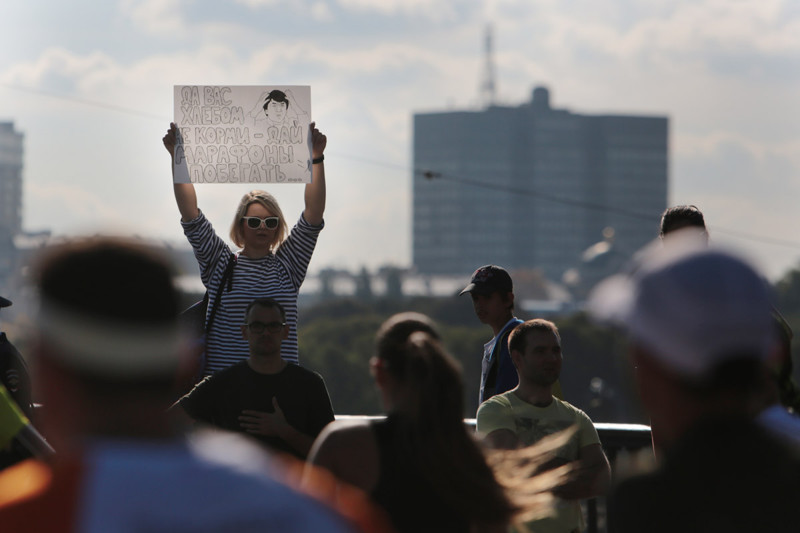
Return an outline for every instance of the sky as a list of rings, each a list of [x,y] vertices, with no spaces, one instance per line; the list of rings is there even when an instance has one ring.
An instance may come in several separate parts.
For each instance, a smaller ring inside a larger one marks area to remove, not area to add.
[[[552,106],[586,114],[616,113],[668,116],[670,120],[669,204],[692,203],[703,209],[714,240],[735,246],[751,256],[772,280],[799,264],[800,171],[800,2],[789,0],[365,0],[28,0],[0,6],[0,121],[12,121],[24,137],[24,229],[31,231],[51,229],[55,234],[124,233],[185,243],[172,193],[169,158],[160,141],[173,115],[173,85],[311,85],[313,119],[329,139],[325,159],[328,189],[326,222],[310,269],[406,266],[411,262],[412,115],[417,112],[481,108],[479,88],[485,73],[483,47],[486,25],[493,25],[496,103],[515,106],[527,102],[535,85],[550,88]],[[249,186],[205,184],[197,187],[200,206],[221,234],[226,234],[236,203]],[[291,221],[303,208],[302,185],[268,185]]]

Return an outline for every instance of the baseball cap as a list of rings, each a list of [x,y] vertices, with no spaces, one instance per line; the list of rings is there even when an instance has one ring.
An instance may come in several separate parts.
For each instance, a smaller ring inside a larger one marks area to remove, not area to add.
[[[472,275],[470,282],[459,294],[460,295],[471,292],[482,294],[488,294],[494,292],[503,292],[505,293],[513,291],[513,284],[510,276],[506,270],[499,266],[495,265],[486,265],[477,269]]]
[[[3,308],[8,307],[12,305],[12,302],[9,300],[1,296],[0,297],[0,308]]]
[[[650,354],[675,372],[690,378],[701,378],[719,364],[733,358],[749,357],[766,360],[776,338],[769,286],[762,276],[744,259],[732,252],[707,246],[691,236],[687,239],[671,240],[669,245],[655,244],[640,255],[635,270],[630,274],[613,276],[599,284],[589,297],[588,310],[595,318],[620,325],[635,340],[647,348]]]

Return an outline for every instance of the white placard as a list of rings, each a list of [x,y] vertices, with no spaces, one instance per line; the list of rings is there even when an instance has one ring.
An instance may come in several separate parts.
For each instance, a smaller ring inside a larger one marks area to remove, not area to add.
[[[309,183],[311,179],[311,137],[309,127],[311,112],[310,86],[216,86],[183,85],[174,87],[174,120],[180,130],[175,145],[174,183]]]

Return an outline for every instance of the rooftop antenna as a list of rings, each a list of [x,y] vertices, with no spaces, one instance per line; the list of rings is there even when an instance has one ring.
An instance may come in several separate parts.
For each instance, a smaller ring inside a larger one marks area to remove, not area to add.
[[[485,60],[483,78],[480,88],[480,95],[482,103],[487,107],[491,106],[495,104],[495,73],[493,57],[493,44],[492,25],[488,22],[486,29],[484,48]]]

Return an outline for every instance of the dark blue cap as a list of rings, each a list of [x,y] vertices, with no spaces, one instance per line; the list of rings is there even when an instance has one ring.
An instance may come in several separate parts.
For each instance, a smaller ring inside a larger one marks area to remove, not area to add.
[[[510,276],[506,270],[499,266],[495,265],[486,265],[477,269],[473,274],[469,284],[458,294],[461,295],[471,292],[482,294],[489,294],[495,292],[499,292],[504,293],[513,292],[513,284]]]

